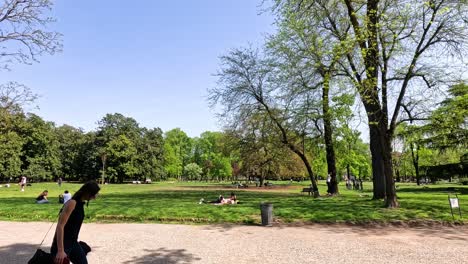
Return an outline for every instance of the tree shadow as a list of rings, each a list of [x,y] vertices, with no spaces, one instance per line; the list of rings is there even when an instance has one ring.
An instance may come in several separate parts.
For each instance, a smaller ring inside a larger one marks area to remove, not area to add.
[[[0,247],[0,257],[1,255],[0,263],[27,263],[32,257],[35,253],[38,248],[38,245],[22,243],[13,244]],[[49,249],[42,248],[43,250],[48,251]]]
[[[124,262],[130,264],[130,263],[135,264],[174,264],[191,263],[195,261],[201,260],[201,258],[195,257],[193,254],[189,253],[184,249],[172,249],[160,248],[155,250],[145,249],[144,251],[149,253],[143,256],[135,256],[132,260]]]
[[[420,187],[414,187],[406,188],[408,187],[397,189],[397,193],[399,192],[404,193],[408,192],[415,193],[443,193],[441,194],[447,193],[451,193],[468,194],[468,188],[463,186],[455,187],[451,186],[445,187],[431,187],[424,186]]]

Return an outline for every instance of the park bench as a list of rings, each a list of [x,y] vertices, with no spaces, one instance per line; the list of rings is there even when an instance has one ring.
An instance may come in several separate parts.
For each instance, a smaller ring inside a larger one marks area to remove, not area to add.
[[[312,191],[312,188],[303,188],[301,192],[301,194],[304,193],[308,193],[308,195],[311,195]]]

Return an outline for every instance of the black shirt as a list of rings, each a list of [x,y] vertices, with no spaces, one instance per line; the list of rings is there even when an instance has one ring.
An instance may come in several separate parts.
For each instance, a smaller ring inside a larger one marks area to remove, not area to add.
[[[70,215],[67,222],[64,227],[64,249],[71,247],[73,244],[73,242],[77,242],[82,223],[84,219],[84,202],[75,200],[76,204],[74,209]],[[56,240],[56,236],[54,236],[54,240],[52,246],[55,250],[57,246]]]
[[[40,195],[35,199],[38,201],[44,200],[44,195],[40,194],[42,195]]]

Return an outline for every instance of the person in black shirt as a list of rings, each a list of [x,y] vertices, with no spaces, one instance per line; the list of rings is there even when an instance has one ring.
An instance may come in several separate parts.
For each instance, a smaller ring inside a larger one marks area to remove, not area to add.
[[[48,198],[47,200],[48,192],[49,191],[45,190],[36,198],[36,203],[40,204],[49,203]]]
[[[84,184],[63,207],[60,214],[51,250],[51,254],[55,257],[54,263],[61,264],[67,259],[76,264],[88,264],[86,255],[82,248],[78,242],[78,237],[84,217],[84,205],[85,201],[89,201],[95,199],[100,189],[97,183],[93,181],[91,181]]]

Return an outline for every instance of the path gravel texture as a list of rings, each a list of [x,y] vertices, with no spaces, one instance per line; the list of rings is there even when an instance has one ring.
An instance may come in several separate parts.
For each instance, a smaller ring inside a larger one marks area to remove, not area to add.
[[[299,227],[283,226],[265,227],[257,226],[211,225],[123,224],[84,224],[79,238],[87,243],[94,249],[88,256],[89,264],[110,263],[165,263],[169,264],[184,263],[217,263],[230,264],[253,263],[368,263],[452,263],[468,263],[468,227],[397,228],[393,227],[367,228],[361,227],[310,225]],[[0,222],[0,264],[25,263],[31,257],[51,224],[42,222]],[[42,248],[48,251],[53,237],[54,225]]]

